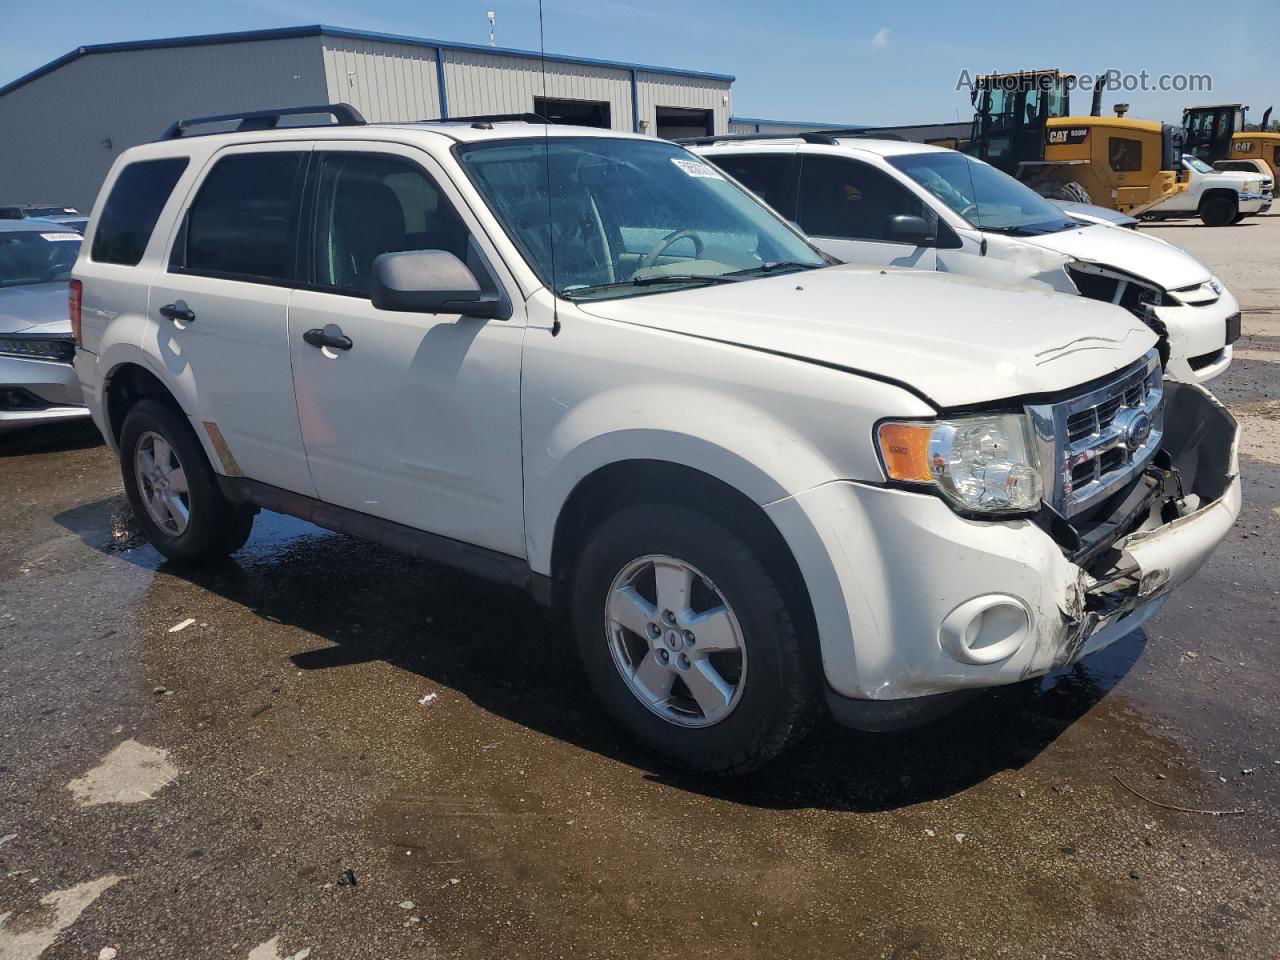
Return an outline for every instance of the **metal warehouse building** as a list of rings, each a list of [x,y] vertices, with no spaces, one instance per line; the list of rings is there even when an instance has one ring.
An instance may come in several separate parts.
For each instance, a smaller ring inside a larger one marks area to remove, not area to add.
[[[111,162],[126,147],[155,139],[175,119],[289,105],[349,102],[371,121],[400,121],[483,114],[533,112],[558,120],[668,137],[723,133],[729,129],[733,76],[551,54],[544,59],[535,52],[317,26],[85,46],[0,88],[0,128],[5,131],[6,147],[0,154],[0,201],[70,203],[87,211]]]

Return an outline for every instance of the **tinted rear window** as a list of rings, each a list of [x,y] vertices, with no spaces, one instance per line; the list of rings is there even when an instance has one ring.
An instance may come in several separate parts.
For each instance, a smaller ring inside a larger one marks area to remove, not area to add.
[[[137,264],[141,259],[161,211],[188,162],[187,158],[178,157],[134,162],[125,167],[117,179],[103,209],[92,243],[91,256],[94,261],[132,266]]]
[[[220,160],[206,178],[187,215],[179,243],[175,246],[171,266],[183,272],[284,281],[292,276],[295,246],[295,196],[305,154],[298,152],[236,154]]]

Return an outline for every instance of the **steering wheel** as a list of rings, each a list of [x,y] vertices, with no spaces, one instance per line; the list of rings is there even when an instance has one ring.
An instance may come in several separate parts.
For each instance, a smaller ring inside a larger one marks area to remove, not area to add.
[[[689,239],[693,242],[695,259],[701,256],[704,246],[703,240],[696,231],[689,229],[682,229],[673,232],[660,239],[643,257],[636,271],[652,268],[663,252],[682,239]]]

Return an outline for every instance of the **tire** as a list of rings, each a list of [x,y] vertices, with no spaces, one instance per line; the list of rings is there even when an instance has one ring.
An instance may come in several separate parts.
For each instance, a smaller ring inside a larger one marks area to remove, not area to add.
[[[1202,201],[1198,212],[1203,224],[1207,226],[1216,227],[1229,225],[1234,222],[1237,212],[1237,204],[1232,200],[1225,197],[1211,197]]]
[[[1050,178],[1043,178],[1032,182],[1028,185],[1043,196],[1050,199],[1089,204],[1093,202],[1087,190],[1077,182],[1065,182]]]
[[[1242,213],[1237,213],[1232,220],[1231,223],[1234,224],[1238,223],[1245,219],[1248,214]]]
[[[680,766],[707,773],[737,775],[753,771],[800,741],[819,717],[821,673],[803,632],[804,616],[786,598],[785,577],[744,539],[720,522],[682,506],[653,503],[627,507],[595,528],[578,555],[570,593],[571,615],[579,649],[589,679],[610,714],[644,747]],[[685,583],[689,602],[672,601],[671,584]],[[663,620],[664,603],[676,608],[674,620]],[[621,626],[621,618],[634,625],[635,631]]]
[[[230,502],[221,492],[215,474],[195,434],[184,417],[159,400],[142,399],[129,410],[122,425],[120,443],[122,473],[128,498],[138,523],[149,542],[168,559],[189,565],[221,560],[242,547],[251,533],[255,512],[252,506]]]

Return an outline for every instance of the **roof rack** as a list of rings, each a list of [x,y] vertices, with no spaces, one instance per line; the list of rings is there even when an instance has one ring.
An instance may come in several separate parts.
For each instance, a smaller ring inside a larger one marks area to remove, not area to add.
[[[831,134],[824,132],[795,132],[791,133],[746,133],[684,138],[679,138],[672,141],[684,145],[709,145],[727,142],[769,140],[801,140],[807,143],[829,145],[837,145],[837,141]]]
[[[416,121],[423,123],[471,123],[476,129],[491,129],[494,122],[522,122],[536,124],[550,124],[555,122],[537,113],[526,112],[522,113],[479,115],[435,118],[430,120]]]
[[[767,140],[800,140],[806,143],[824,145],[838,145],[838,138],[897,140],[907,142],[907,138],[895,134],[883,133],[876,133],[866,128],[842,129],[841,128],[803,132],[747,133],[718,135],[676,139],[674,142],[684,145],[711,145],[719,143]]]
[[[239,121],[236,132],[274,129],[282,117],[315,114],[332,115],[339,126],[357,126],[367,124],[364,118],[352,105],[345,103],[328,104],[279,108],[184,119],[176,121],[167,128],[160,139],[165,140],[178,139],[188,135],[187,131],[191,126],[221,122]]]

